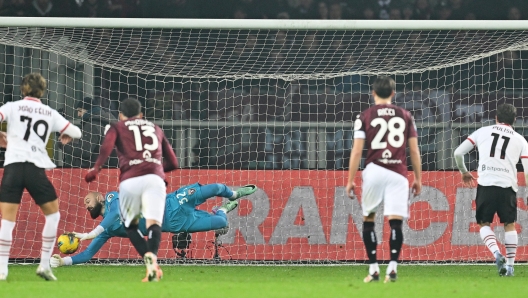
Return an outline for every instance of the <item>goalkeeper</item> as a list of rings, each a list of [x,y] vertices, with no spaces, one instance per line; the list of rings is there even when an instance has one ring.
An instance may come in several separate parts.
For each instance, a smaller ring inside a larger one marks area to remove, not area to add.
[[[185,232],[189,233],[222,229],[228,226],[226,213],[235,209],[238,205],[237,199],[254,193],[258,188],[254,185],[247,185],[235,191],[223,184],[214,184],[202,185],[195,183],[181,188],[174,192],[167,194],[164,217],[162,225],[162,232],[180,233]],[[113,237],[128,237],[125,228],[120,218],[118,192],[108,192],[105,196],[98,192],[91,192],[84,198],[84,203],[92,218],[95,219],[102,215],[103,219],[94,230],[88,233],[73,233],[80,241],[94,239],[84,251],[72,257],[61,258],[58,254],[53,255],[50,261],[51,267],[80,264],[87,262],[95,255],[108,240]],[[212,213],[195,209],[208,199],[217,196],[228,198],[230,201],[219,207],[214,207]],[[144,217],[139,221],[139,228],[142,234],[146,235],[147,231]]]

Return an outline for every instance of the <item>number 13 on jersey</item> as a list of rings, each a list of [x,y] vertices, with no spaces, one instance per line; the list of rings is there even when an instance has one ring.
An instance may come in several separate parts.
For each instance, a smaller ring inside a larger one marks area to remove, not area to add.
[[[157,137],[155,133],[155,128],[151,126],[145,125],[140,126],[132,125],[127,127],[133,132],[134,136],[136,151],[142,151],[146,150],[153,151],[158,149],[159,145]],[[148,138],[152,139],[152,144],[143,144],[141,135]]]

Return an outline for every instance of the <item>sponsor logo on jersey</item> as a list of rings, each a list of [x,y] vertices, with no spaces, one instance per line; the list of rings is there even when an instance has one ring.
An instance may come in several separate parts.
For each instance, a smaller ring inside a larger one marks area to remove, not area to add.
[[[392,156],[392,154],[390,150],[388,149],[386,149],[382,154],[382,158],[386,159],[390,159]]]
[[[114,194],[113,193],[109,193],[106,198],[107,202],[109,202],[114,198]]]
[[[510,171],[510,170],[506,168],[502,168],[490,166],[487,166],[483,165],[482,167],[482,171],[487,171],[500,172],[509,173]]]
[[[151,155],[150,151],[147,150],[143,152],[143,156],[144,160],[138,159],[130,160],[129,165],[135,165],[140,164],[144,162],[148,162],[155,163],[161,165],[161,161],[157,159],[151,157]]]
[[[403,162],[400,160],[396,160],[384,158],[382,159],[378,159],[378,161],[384,164],[400,164]]]

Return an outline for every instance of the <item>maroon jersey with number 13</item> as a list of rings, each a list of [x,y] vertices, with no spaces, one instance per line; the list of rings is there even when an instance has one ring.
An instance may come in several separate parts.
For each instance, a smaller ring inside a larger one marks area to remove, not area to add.
[[[125,121],[120,121],[112,124],[106,135],[100,150],[100,154],[96,162],[95,167],[97,169],[105,162],[115,146],[119,160],[120,176],[120,181],[135,177],[151,174],[159,175],[164,180],[165,174],[163,173],[177,168],[178,164],[176,156],[162,129],[151,122],[140,118],[130,118]]]
[[[354,126],[354,138],[364,138],[367,151],[367,156],[365,164],[373,163],[398,173],[407,177],[407,167],[406,156],[407,140],[412,137],[417,137],[417,133],[413,118],[407,110],[391,104],[374,105],[361,113],[355,121]]]

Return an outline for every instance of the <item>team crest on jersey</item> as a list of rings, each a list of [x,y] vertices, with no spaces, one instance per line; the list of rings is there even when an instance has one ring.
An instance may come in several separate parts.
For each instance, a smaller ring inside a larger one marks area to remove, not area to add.
[[[387,150],[383,151],[382,156],[382,158],[391,158],[392,156],[392,154],[390,150],[389,149],[385,149]]]
[[[115,194],[111,193],[109,194],[108,194],[106,199],[107,201],[108,202],[109,202],[113,199],[114,195]]]
[[[194,194],[196,190],[193,188],[191,188],[188,190],[188,194],[189,196]]]

